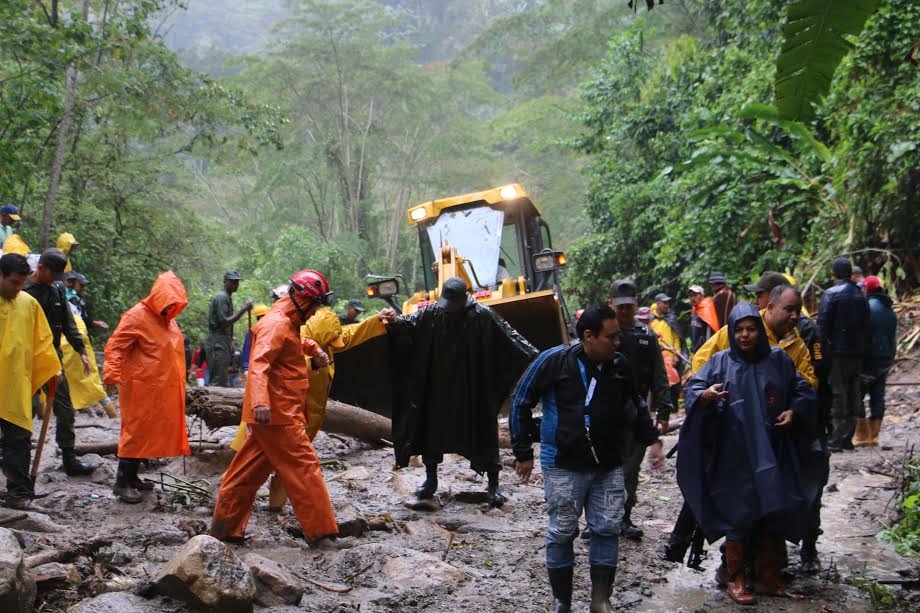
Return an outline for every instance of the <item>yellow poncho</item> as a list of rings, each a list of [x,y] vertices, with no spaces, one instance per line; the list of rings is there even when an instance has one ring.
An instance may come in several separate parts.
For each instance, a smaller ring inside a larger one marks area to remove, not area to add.
[[[89,374],[84,374],[84,370],[80,355],[76,353],[62,334],[61,345],[64,371],[67,378],[72,405],[76,409],[83,409],[103,400],[106,396],[99,374],[95,355],[88,334],[87,328],[81,317],[74,312],[74,319],[78,329],[82,335],[91,369]]]
[[[0,418],[30,431],[32,427],[32,396],[62,368],[53,344],[52,332],[42,309],[38,302],[25,292],[19,292],[13,300],[0,298],[0,362],[3,366],[0,370]]]
[[[326,405],[334,376],[334,352],[342,352],[359,345],[386,332],[385,325],[376,317],[371,317],[357,324],[342,326],[335,312],[328,308],[324,308],[317,311],[301,329],[301,337],[313,339],[330,357],[330,365],[319,369],[310,369],[307,397],[307,436],[312,440],[322,425]],[[245,423],[243,423],[230,446],[237,451],[242,445],[245,435]]]

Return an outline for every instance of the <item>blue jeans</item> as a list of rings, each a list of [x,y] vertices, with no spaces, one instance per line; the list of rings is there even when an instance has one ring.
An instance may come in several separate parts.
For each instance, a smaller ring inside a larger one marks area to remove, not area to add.
[[[573,567],[575,563],[573,543],[578,534],[578,520],[584,510],[588,529],[591,533],[589,563],[593,565],[616,567],[618,559],[618,538],[624,513],[626,496],[623,468],[604,471],[579,471],[557,468],[543,468],[545,496],[549,520],[546,544],[546,562],[549,569]]]

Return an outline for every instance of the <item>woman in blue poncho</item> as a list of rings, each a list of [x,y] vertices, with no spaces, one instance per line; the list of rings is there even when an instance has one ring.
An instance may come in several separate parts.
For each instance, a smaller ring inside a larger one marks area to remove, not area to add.
[[[724,536],[726,564],[729,572],[728,595],[741,605],[755,602],[744,580],[744,546],[754,543],[756,556],[757,594],[795,597],[786,591],[779,571],[786,540],[799,541],[807,528],[808,510],[820,489],[819,466],[820,448],[815,445],[814,390],[797,372],[792,360],[779,347],[771,350],[760,314],[752,304],[742,303],[733,308],[728,321],[730,348],[715,354],[685,387],[687,417],[681,431],[677,470],[679,487],[710,543]]]

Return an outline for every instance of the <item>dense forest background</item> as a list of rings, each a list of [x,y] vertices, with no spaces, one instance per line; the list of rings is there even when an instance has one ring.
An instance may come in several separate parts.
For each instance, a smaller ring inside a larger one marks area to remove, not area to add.
[[[34,250],[66,230],[81,240],[75,267],[89,276],[94,316],[114,322],[122,311],[145,295],[156,273],[172,267],[186,283],[191,303],[179,322],[195,340],[204,332],[207,302],[227,268],[238,267],[244,279],[239,296],[267,300],[269,289],[307,265],[327,272],[341,300],[362,295],[365,273],[398,272],[414,283],[418,266],[416,236],[405,224],[405,210],[414,203],[516,181],[523,184],[548,219],[557,245],[572,252],[565,282],[572,304],[601,298],[613,276],[634,276],[647,297],[659,291],[677,292],[718,268],[738,284],[767,269],[787,270],[806,282],[827,285],[830,259],[843,252],[905,290],[919,283],[920,207],[920,6],[914,0],[882,0],[835,73],[828,94],[805,123],[790,123],[775,115],[774,76],[788,1],[780,0],[668,0],[650,11],[629,9],[625,0],[67,0],[9,0],[0,6],[0,201],[16,203],[24,214],[22,233]]]

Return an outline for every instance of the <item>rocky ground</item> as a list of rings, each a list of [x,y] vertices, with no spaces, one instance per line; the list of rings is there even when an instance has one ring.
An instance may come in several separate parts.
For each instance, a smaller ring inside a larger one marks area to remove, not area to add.
[[[230,545],[225,571],[245,556],[248,566],[273,566],[259,575],[290,602],[304,589],[299,605],[256,606],[256,610],[291,611],[546,611],[551,600],[544,569],[545,510],[539,468],[530,484],[519,484],[509,466],[502,475],[508,502],[503,509],[490,509],[477,501],[486,484],[458,458],[450,457],[442,467],[439,510],[412,510],[404,506],[425,473],[419,466],[394,471],[391,450],[321,433],[316,442],[332,500],[342,523],[354,535],[338,539],[332,547],[312,549],[296,536],[296,524],[289,506],[280,515],[267,511],[267,490],[259,496],[244,545]],[[70,556],[57,565],[39,566],[36,610],[93,612],[184,611],[188,605],[153,593],[149,586],[175,556],[196,535],[207,532],[213,494],[232,451],[208,450],[147,467],[142,476],[169,483],[178,476],[205,494],[155,490],[139,505],[120,504],[110,492],[116,463],[114,456],[83,457],[102,465],[91,478],[66,478],[53,443],[46,452],[37,490],[50,513],[4,523],[13,513],[0,508],[0,524],[13,531],[28,556],[89,542],[85,555]],[[831,481],[825,492],[824,535],[818,543],[825,571],[815,577],[797,576],[798,549],[790,545],[791,588],[809,597],[804,603],[762,598],[758,611],[871,611],[869,594],[851,584],[860,579],[895,579],[920,576],[920,560],[897,556],[892,546],[873,537],[890,520],[901,460],[907,448],[920,440],[920,387],[890,387],[890,414],[881,433],[882,447],[833,455]],[[644,474],[634,518],[646,533],[642,542],[622,541],[614,601],[622,611],[700,611],[736,609],[714,583],[717,545],[709,546],[710,557],[701,573],[657,558],[681,504],[672,461],[663,472]],[[114,441],[119,423],[84,411],[78,415],[79,443]],[[588,611],[587,541],[577,541],[576,611]],[[892,610],[919,610],[920,593],[894,587],[898,599]],[[202,435],[206,441],[229,442],[232,428]],[[668,436],[665,445],[673,447],[677,435]],[[505,465],[511,465],[511,455],[504,450]],[[202,436],[193,424],[192,439]],[[260,583],[260,594],[272,592]],[[100,540],[113,543],[98,548]]]

